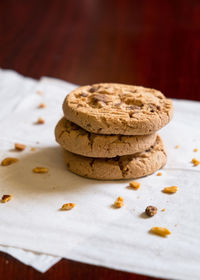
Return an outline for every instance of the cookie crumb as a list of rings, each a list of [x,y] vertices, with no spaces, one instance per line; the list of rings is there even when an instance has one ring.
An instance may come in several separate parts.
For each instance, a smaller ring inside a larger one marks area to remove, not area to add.
[[[194,166],[198,166],[200,163],[200,161],[195,158],[194,159],[193,157],[192,162]]]
[[[179,149],[180,147],[180,145],[176,145],[175,148],[175,149]]]
[[[19,159],[10,157],[6,157],[8,158],[3,159],[1,163],[2,166],[8,166],[19,161]]]
[[[25,150],[26,149],[26,145],[18,143],[15,143],[14,145],[16,150],[21,151]]]
[[[31,151],[35,151],[37,149],[35,147],[31,147],[30,150]]]
[[[39,95],[43,95],[45,93],[43,91],[39,90],[38,90],[35,92]]]
[[[140,188],[141,184],[141,183],[134,181],[133,181],[129,183],[129,187],[130,187],[136,190]]]
[[[192,151],[197,152],[198,152],[198,149],[196,148]]]
[[[165,237],[170,234],[172,233],[166,228],[162,227],[152,227],[150,231],[150,233],[152,233],[160,236]]]
[[[147,216],[151,217],[155,215],[156,213],[157,215],[157,207],[153,206],[148,206],[147,208],[146,206],[145,212]]]
[[[172,194],[177,192],[178,191],[178,187],[176,186],[172,186],[170,187],[165,187],[162,191],[165,193]]]
[[[34,123],[37,124],[44,124],[45,122],[45,120],[44,119],[40,117],[41,118],[37,118],[39,119]]]
[[[36,167],[32,169],[32,172],[35,173],[48,173],[48,168],[44,167]]]
[[[1,199],[1,202],[4,203],[5,203],[11,200],[13,196],[14,195],[3,195]]]
[[[40,103],[38,106],[39,109],[46,108],[46,104],[44,103]]]
[[[124,199],[123,198],[119,196],[114,203],[115,208],[122,208],[120,207],[124,206]]]
[[[158,172],[157,175],[158,176],[162,176],[162,172]]]
[[[165,212],[167,210],[164,208],[160,210],[163,212]]]
[[[63,204],[60,210],[70,210],[76,206],[76,204],[74,203],[65,203],[67,204]]]

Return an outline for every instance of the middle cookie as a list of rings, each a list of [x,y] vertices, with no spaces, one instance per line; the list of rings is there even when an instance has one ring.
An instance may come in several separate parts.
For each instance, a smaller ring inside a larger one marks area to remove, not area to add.
[[[91,133],[83,129],[77,125],[63,118],[57,124],[55,129],[55,133],[56,141],[65,149],[73,153],[81,155],[88,157],[97,157],[110,158],[118,156],[133,154],[137,153],[142,152],[150,148],[155,143],[156,139],[156,133],[142,136],[134,136],[112,135],[103,135]]]

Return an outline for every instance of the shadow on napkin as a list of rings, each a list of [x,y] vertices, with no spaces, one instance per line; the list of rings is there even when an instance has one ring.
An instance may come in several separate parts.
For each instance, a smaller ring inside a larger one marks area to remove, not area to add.
[[[85,192],[93,186],[94,184],[97,185],[105,184],[105,181],[101,181],[97,180],[84,178],[74,174],[67,170],[66,163],[65,165],[64,161],[61,148],[56,146],[52,146],[48,147],[37,148],[35,152],[12,152],[12,156],[19,158],[19,162],[10,166],[4,167],[0,170],[0,174],[3,180],[6,180],[7,184],[10,188],[27,195],[34,193],[46,194],[56,190],[56,192],[70,193]],[[32,169],[38,166],[46,167],[49,169],[48,173],[41,174],[33,173]],[[120,184],[121,180],[115,182],[115,184]]]

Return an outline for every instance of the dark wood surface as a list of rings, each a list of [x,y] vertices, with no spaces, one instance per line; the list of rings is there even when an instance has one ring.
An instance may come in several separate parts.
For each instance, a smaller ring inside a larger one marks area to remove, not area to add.
[[[15,70],[27,76],[38,78],[45,75],[60,78],[80,85],[97,82],[120,82],[141,85],[159,89],[170,97],[200,100],[200,1],[194,0],[74,0],[0,0],[0,67]],[[51,279],[77,279],[111,279],[128,279],[149,280],[153,278],[98,267],[65,260],[58,263],[45,274],[41,274],[33,269],[22,264],[6,254],[0,253],[0,275],[5,279]]]

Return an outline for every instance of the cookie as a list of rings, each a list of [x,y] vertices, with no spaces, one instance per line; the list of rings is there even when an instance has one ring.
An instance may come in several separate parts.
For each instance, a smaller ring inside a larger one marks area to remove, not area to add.
[[[100,134],[111,134],[134,135],[145,135],[154,133],[163,127],[171,120],[173,113],[172,101],[168,99],[159,91],[152,89],[137,86],[109,83],[102,83],[89,86],[84,86],[76,89],[67,96],[63,104],[63,109],[65,117],[69,120],[75,123],[90,132]]]
[[[113,158],[109,159],[103,158],[94,158],[84,157],[64,150],[64,158],[66,163],[69,170],[76,174],[89,178],[104,180],[126,179],[133,178],[131,179],[142,177],[153,173],[165,165],[167,158],[163,143],[160,137],[158,135],[155,144],[149,149],[143,152],[137,154],[118,157]]]
[[[89,157],[101,157],[110,158],[123,155],[127,155],[136,153],[141,152],[147,149],[155,143],[156,138],[156,134],[152,134],[143,136],[134,136],[112,135],[108,135],[96,134],[88,132],[75,124],[69,121],[64,118],[62,118],[58,123],[55,130],[56,141],[65,149],[73,153],[74,153]]]

